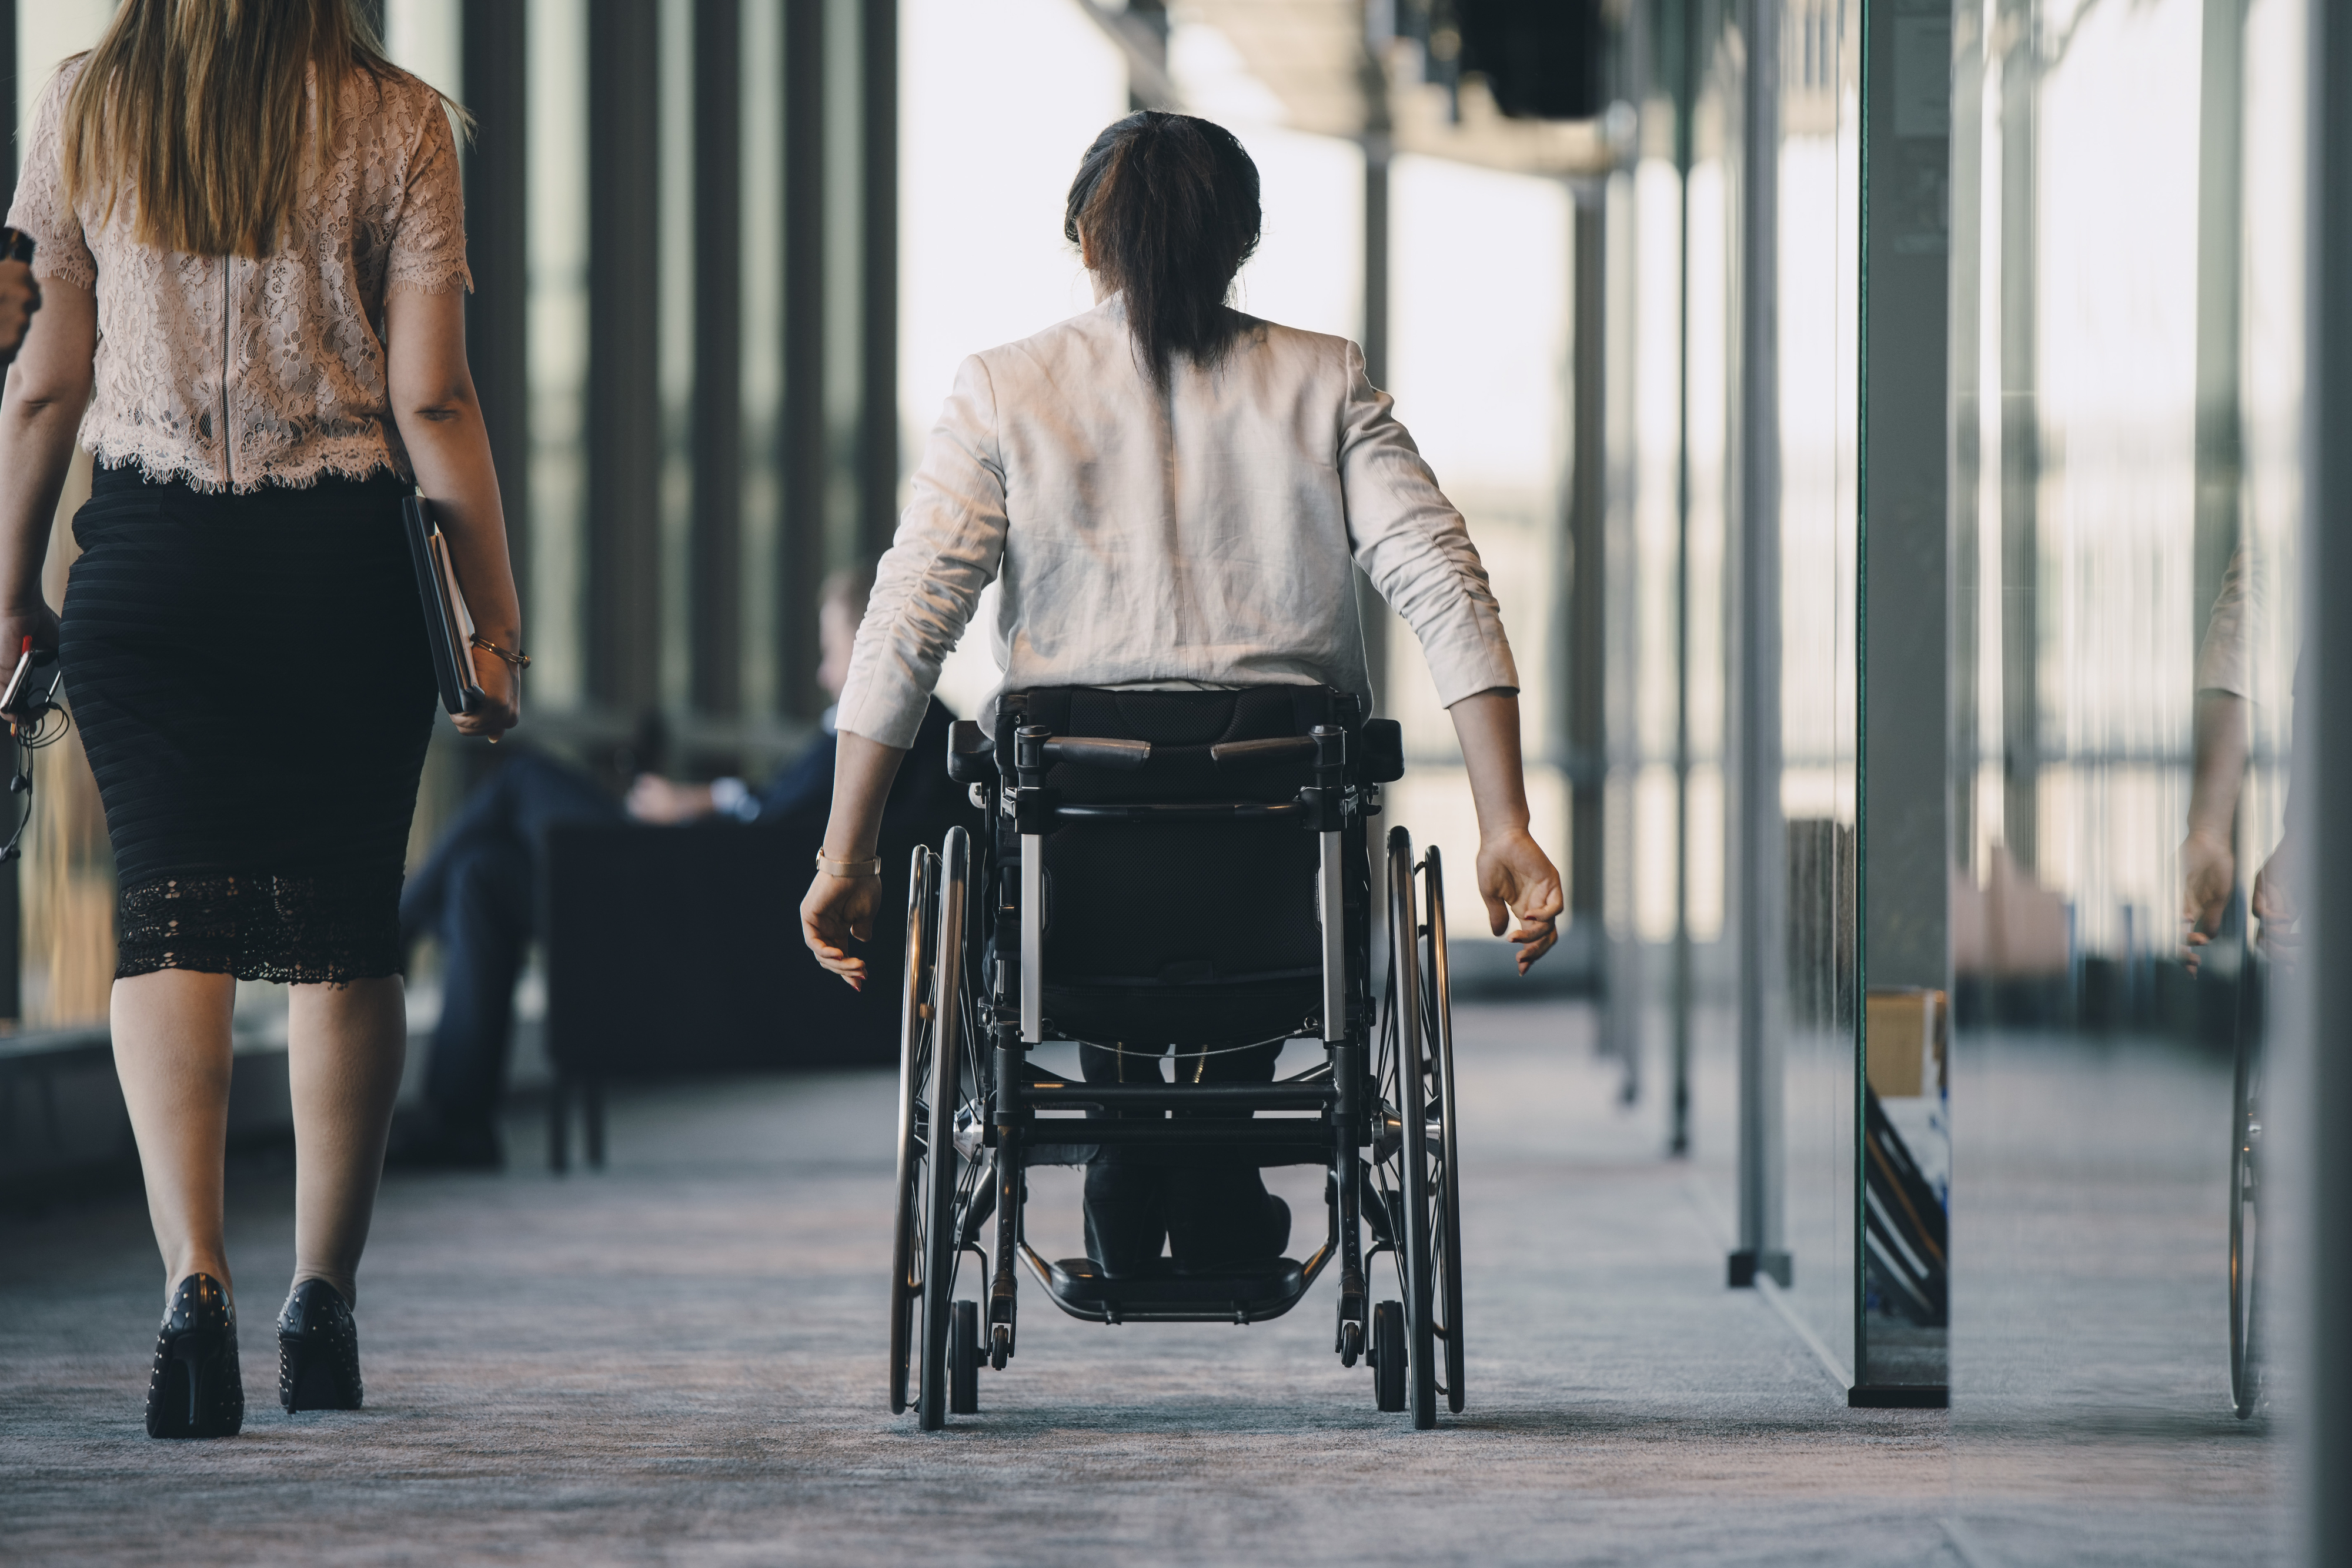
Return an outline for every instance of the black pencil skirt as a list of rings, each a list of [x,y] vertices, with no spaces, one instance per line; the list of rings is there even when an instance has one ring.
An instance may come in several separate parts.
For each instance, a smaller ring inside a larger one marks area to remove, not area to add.
[[[118,978],[175,967],[291,983],[338,982],[397,973],[403,965],[397,915],[405,850],[437,695],[398,503],[410,487],[389,476],[242,494],[201,494],[180,483],[150,483],[134,469],[101,469],[73,526],[80,547],[63,604],[61,650],[66,691],[103,800],[120,886]]]

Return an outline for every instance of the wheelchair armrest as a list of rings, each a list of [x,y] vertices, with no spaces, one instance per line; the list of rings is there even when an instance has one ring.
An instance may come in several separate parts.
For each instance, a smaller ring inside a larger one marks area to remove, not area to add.
[[[957,720],[951,724],[949,736],[947,764],[950,779],[959,784],[992,782],[994,778],[993,742],[978,723],[971,720]]]
[[[1397,720],[1376,718],[1366,722],[1361,732],[1365,775],[1370,783],[1385,783],[1400,779],[1405,770],[1401,727]]]
[[[1133,770],[1147,765],[1152,754],[1151,743],[1131,739],[1061,737],[1045,742],[1045,755],[1050,763],[1063,762],[1118,770]]]

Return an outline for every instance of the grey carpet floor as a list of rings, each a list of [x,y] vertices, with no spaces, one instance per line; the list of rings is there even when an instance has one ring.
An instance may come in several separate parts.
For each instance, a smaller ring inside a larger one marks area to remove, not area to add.
[[[148,1441],[139,1413],[161,1282],[140,1206],[100,1202],[0,1227],[0,1559],[24,1563],[307,1562],[1874,1563],[1962,1561],[1943,1527],[1954,1471],[1942,1413],[1850,1410],[1821,1364],[1759,1296],[1725,1291],[1718,1216],[1728,1192],[1720,1139],[1693,1165],[1661,1160],[1654,1111],[1621,1109],[1583,1009],[1556,1005],[1463,1010],[1470,1407],[1429,1434],[1375,1410],[1369,1375],[1331,1356],[1328,1281],[1291,1318],[1255,1326],[1102,1327],[1065,1319],[1029,1289],[1013,1365],[982,1377],[982,1413],[928,1437],[886,1410],[883,1331],[895,1079],[868,1073],[698,1084],[631,1093],[615,1104],[610,1168],[558,1179],[541,1170],[536,1129],[518,1127],[513,1168],[502,1176],[395,1177],[385,1186],[359,1303],[370,1400],[363,1413],[288,1417],[276,1408],[271,1318],[290,1261],[290,1184],[282,1172],[241,1171],[230,1194],[250,1415],[241,1438],[201,1445]],[[1075,1176],[1041,1172],[1031,1206],[1041,1250],[1078,1250]],[[1295,1208],[1315,1213],[1320,1177],[1284,1175]]]

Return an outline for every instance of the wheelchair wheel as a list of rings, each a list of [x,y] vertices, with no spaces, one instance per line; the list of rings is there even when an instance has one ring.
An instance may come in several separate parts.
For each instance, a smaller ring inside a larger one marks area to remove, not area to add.
[[[2242,996],[2237,1030],[2230,1188],[2230,1275],[2231,1385],[2235,1414],[2241,1420],[2251,1418],[2260,1401],[2262,1374],[2257,1290],[2261,1228],[2259,1220],[2262,1066],[2262,1036],[2258,1022],[2251,1022],[2252,998]],[[2259,983],[2251,954],[2242,967],[2238,985],[2249,991]]]
[[[1407,1362],[1403,1310],[1398,1301],[1383,1301],[1375,1305],[1370,1358],[1374,1373],[1378,1408],[1384,1412],[1402,1412],[1407,1406]]]
[[[1388,840],[1390,908],[1389,944],[1391,974],[1382,1034],[1379,1082],[1388,1110],[1401,1123],[1394,1157],[1397,1166],[1391,1201],[1403,1220],[1399,1256],[1403,1288],[1411,1406],[1416,1428],[1433,1427],[1436,1416],[1434,1288],[1432,1235],[1435,1186],[1429,1140],[1430,1064],[1420,974],[1413,866],[1409,831],[1401,827],[1391,829]]]
[[[939,861],[936,852],[919,846],[910,862],[901,1030],[901,1067],[897,1165],[898,1203],[894,1234],[890,1321],[890,1409],[895,1416],[907,1409],[927,1253],[924,1242],[922,1182],[929,1133],[927,1103],[934,1037],[929,1009],[929,958],[935,946],[937,907],[933,895]]]
[[[978,1413],[978,1373],[981,1357],[979,1343],[979,1303],[973,1300],[955,1300],[949,1353],[950,1390],[949,1402],[951,1414],[966,1415]]]
[[[1465,1397],[1461,1227],[1456,1102],[1450,1006],[1450,978],[1441,853],[1433,844],[1426,852],[1423,864],[1425,913],[1423,1008],[1428,1016],[1425,1036],[1433,1044],[1433,1064],[1439,1117],[1437,1204],[1431,1222],[1434,1278],[1434,1333],[1444,1342],[1444,1389],[1451,1413],[1462,1413]]]
[[[923,1430],[940,1430],[949,1412],[950,1375],[949,1357],[955,1267],[961,1249],[961,1237],[985,1162],[964,1156],[959,1147],[956,1124],[962,1093],[981,1083],[976,1063],[964,1060],[976,1049],[963,984],[966,915],[969,907],[970,840],[962,828],[950,830],[937,872],[936,914],[928,956],[929,1015],[923,1022],[931,1040],[924,1151],[918,1180],[921,1207],[921,1332],[917,1404],[919,1424]]]

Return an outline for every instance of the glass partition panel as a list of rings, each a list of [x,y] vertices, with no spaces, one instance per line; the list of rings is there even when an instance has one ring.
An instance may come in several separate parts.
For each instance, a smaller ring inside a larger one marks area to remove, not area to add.
[[[1831,0],[1788,0],[1781,11],[1778,226],[1780,808],[1784,825],[1786,881],[1782,914],[1785,1237],[1790,1259],[1790,1304],[1843,1361],[1855,1343],[1855,1124],[1857,787],[1856,499],[1860,9]]]
[[[1955,675],[1952,1099],[1957,1134],[1952,1376],[1959,1521],[1999,1562],[2264,1560],[2288,1544],[2275,1521],[2283,1458],[2262,1370],[2290,1326],[2277,1309],[2276,1144],[2260,1134],[2279,1073],[2263,1030],[2291,948],[2292,888],[2282,861],[2298,629],[2295,423],[2301,377],[2302,6],[2294,0],[2146,0],[2127,7],[1992,0],[1957,12],[1953,256]]]

